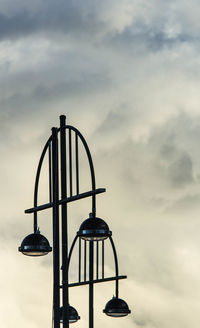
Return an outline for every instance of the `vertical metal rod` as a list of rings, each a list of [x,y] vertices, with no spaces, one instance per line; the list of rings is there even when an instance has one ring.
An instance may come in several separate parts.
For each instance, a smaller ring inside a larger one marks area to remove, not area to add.
[[[87,250],[87,243],[85,239],[84,241],[84,281],[86,281],[86,270],[87,272],[86,268],[86,264]]]
[[[34,218],[33,225],[34,233],[36,233],[38,228],[37,221],[37,212],[34,212]]]
[[[78,277],[80,283],[81,280],[81,238],[79,238],[79,266]]]
[[[89,163],[91,175],[92,185],[92,190],[95,190],[96,188],[95,176],[93,163],[90,151],[88,146],[84,138],[80,132],[76,129],[73,127],[68,125],[67,128],[68,126],[69,131],[73,130],[76,134],[77,133],[83,144],[86,151]],[[93,195],[92,198],[92,210],[93,216],[95,219],[96,213],[96,195]]]
[[[52,172],[53,178],[53,301],[54,323],[54,328],[60,328],[60,287],[59,289],[60,283],[60,272],[59,249],[59,217],[58,194],[58,190],[59,192],[58,185],[58,149],[57,130],[56,128],[52,128],[52,160],[53,168]]]
[[[93,270],[94,264],[93,266],[94,254],[94,248],[93,241],[90,241],[89,244],[89,328],[93,328],[94,324],[94,308],[93,310],[94,295],[93,276]]]
[[[98,271],[99,259],[99,243],[97,240],[96,245],[96,279],[98,279],[98,273],[99,269]]]
[[[117,255],[115,247],[113,240],[111,236],[109,236],[109,237],[113,251],[115,263],[115,272],[117,278],[119,274],[118,263]],[[118,299],[119,291],[119,281],[120,280],[116,279],[116,296]]]
[[[67,205],[66,203],[61,205],[62,221],[62,284],[63,290],[62,294],[63,298],[63,328],[69,328],[69,306],[68,279],[68,242],[67,219]],[[60,139],[61,171],[61,199],[66,198],[67,196],[67,184],[66,161],[66,138],[65,121],[66,117],[62,114],[60,117]]]
[[[71,129],[69,129],[69,176],[70,182],[69,180],[70,184],[70,196],[72,196],[73,190],[72,172],[72,152],[71,137]]]
[[[51,158],[51,143],[49,143],[49,148],[48,146],[49,154],[49,202],[52,202],[52,168],[51,161],[52,163]]]
[[[92,210],[93,218],[97,217],[96,216],[96,195],[93,195],[92,198]]]
[[[79,194],[79,164],[78,149],[78,136],[76,132],[75,137],[75,145],[76,161],[76,193]]]
[[[102,240],[102,280],[104,277],[104,240]]]

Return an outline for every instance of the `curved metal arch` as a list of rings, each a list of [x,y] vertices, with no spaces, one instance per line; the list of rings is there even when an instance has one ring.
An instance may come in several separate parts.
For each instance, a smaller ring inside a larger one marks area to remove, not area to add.
[[[73,126],[69,125],[65,125],[65,129],[73,130],[79,137],[81,140],[86,152],[89,164],[91,176],[92,190],[95,190],[96,188],[96,182],[94,168],[92,157],[87,143],[85,139],[79,130]],[[93,217],[95,217],[96,213],[96,196],[95,193],[92,197],[92,209]],[[58,128],[58,132],[60,132],[60,128]]]
[[[89,164],[91,176],[92,191],[96,189],[96,185],[94,167],[92,157],[87,143],[85,139],[81,133],[78,129],[70,125],[65,125],[64,128],[66,129],[73,130],[78,136],[81,140],[86,152]],[[38,197],[38,191],[40,175],[43,162],[46,152],[52,141],[52,136],[50,136],[45,145],[41,154],[36,174],[34,192],[34,207],[38,206],[37,205]],[[96,195],[92,195],[92,209],[93,217],[95,217],[96,213]],[[37,230],[37,212],[34,212],[34,232],[38,231]],[[61,128],[58,128],[57,131],[60,132]]]
[[[70,262],[72,253],[75,245],[78,238],[78,236],[76,235],[72,243],[69,254],[68,259],[68,269],[69,271]]]
[[[89,163],[91,174],[92,189],[95,190],[96,186],[95,175],[94,171],[94,167],[91,154],[89,148],[85,139],[81,133],[78,129],[70,125],[65,125],[65,129],[69,129],[74,131],[80,138],[83,144],[86,151]],[[58,132],[60,132],[60,128],[59,127]]]
[[[52,136],[50,136],[46,143],[42,152],[41,155],[38,166],[36,174],[34,190],[34,207],[38,206],[37,205],[38,196],[38,192],[39,180],[42,166],[45,155],[47,150],[49,146],[51,141],[52,141]],[[34,212],[34,232],[38,231],[37,230],[37,212]]]
[[[116,288],[115,293],[116,291],[116,298],[118,298],[119,294],[119,281],[118,276],[119,278],[119,272],[118,259],[116,249],[114,243],[114,242],[111,236],[109,236],[109,238],[112,248],[114,257],[115,267],[115,268],[116,286],[115,284]],[[72,243],[69,254],[68,259],[68,271],[70,267],[70,262],[73,250],[77,240],[77,239],[81,237],[79,237],[76,235]]]

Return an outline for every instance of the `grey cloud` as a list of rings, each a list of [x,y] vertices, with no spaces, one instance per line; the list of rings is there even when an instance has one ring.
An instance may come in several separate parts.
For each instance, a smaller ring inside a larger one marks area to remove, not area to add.
[[[181,187],[189,183],[190,183],[194,182],[193,173],[193,165],[192,160],[188,153],[176,148],[173,144],[172,140],[172,144],[164,144],[161,148],[161,152],[160,152],[162,159],[161,159],[163,162],[163,166],[167,172],[167,174],[171,183],[174,187]],[[172,139],[173,140],[173,136]]]
[[[122,105],[116,109],[112,109],[108,112],[106,116],[101,122],[99,126],[96,131],[96,133],[106,138],[110,135],[114,133],[119,135],[123,138],[123,132],[127,131],[130,126],[130,122],[128,118],[129,116],[129,108],[126,107],[126,105]],[[127,138],[127,133],[126,136]]]
[[[192,211],[193,212],[199,211],[200,198],[200,194],[198,193],[196,194],[187,194],[177,200],[174,201],[170,206],[166,206],[165,212],[167,213],[186,214],[186,213],[190,215]]]
[[[173,185],[179,187],[183,186],[186,184],[193,182],[192,161],[189,155],[187,154],[183,154],[173,162],[170,165],[168,170],[170,179],[171,180]]]
[[[9,37],[16,37],[22,34],[23,35],[30,32],[33,28],[35,24],[34,23],[29,16],[28,13],[21,13],[13,17],[7,17],[6,15],[0,14],[0,38],[1,40],[5,39],[9,39]]]
[[[144,320],[144,318],[140,318],[142,319],[135,319],[134,322],[138,327],[143,327],[147,326],[148,322],[148,320]]]
[[[158,32],[156,33],[151,33],[151,32],[145,35],[144,36],[144,40],[149,50],[150,49],[152,51],[160,51],[164,49],[165,48],[171,50],[176,47],[181,45],[183,43],[191,43],[192,46],[192,40],[191,36],[184,34],[178,36],[173,38],[168,38],[165,33]],[[196,43],[199,43],[199,39],[198,42]]]
[[[85,75],[86,74],[84,74],[79,77],[79,79],[75,80],[72,79],[69,81],[64,82],[53,85],[48,87],[49,86],[39,86],[33,93],[32,97],[37,99],[39,100],[43,100],[44,99],[50,101],[54,100],[61,99],[64,97],[73,97],[78,94],[80,96],[83,94],[88,95],[91,93],[96,93],[100,92],[100,90],[104,89],[109,83],[110,82],[109,77],[100,73],[92,74],[93,73]]]
[[[23,75],[21,82],[21,88],[19,86],[20,80],[18,84],[19,90],[17,93],[13,87],[13,94],[10,90],[11,95],[5,97],[0,101],[1,107],[1,116],[3,119],[4,113],[13,117],[18,117],[22,115],[28,115],[29,112],[34,111],[42,110],[42,106],[45,109],[50,103],[51,107],[54,104],[59,100],[60,101],[64,99],[71,99],[74,97],[79,98],[89,96],[98,93],[102,92],[107,88],[110,83],[110,79],[106,74],[98,73],[99,72],[90,73],[88,72],[87,74],[83,73],[79,77],[65,80],[64,77],[60,77],[60,81],[47,81],[37,85],[37,79],[36,75],[29,85],[29,89],[24,92],[20,89],[23,88]],[[27,72],[27,76],[30,74]],[[34,80],[35,82],[35,87],[34,84]]]
[[[199,157],[199,117],[193,118],[186,114],[182,113],[155,127],[151,131],[148,139],[144,142],[139,140],[135,141],[131,139],[130,132],[138,125],[127,111],[121,112],[119,108],[118,111],[112,111],[108,114],[100,127],[96,131],[96,138],[94,135],[91,142],[96,144],[97,168],[100,172],[102,169],[107,173],[102,180],[107,184],[107,179],[111,179],[115,181],[116,189],[123,190],[124,197],[120,202],[125,211],[132,208],[154,208],[156,211],[169,212],[171,208],[177,211],[183,212],[184,208],[181,203],[183,202],[188,209],[195,210],[199,207],[196,199],[198,192],[200,166]],[[104,149],[97,147],[105,139],[105,145]],[[194,195],[194,199],[190,199],[189,194]]]
[[[181,188],[196,181],[199,170],[199,166],[198,153],[199,153],[197,140],[199,139],[199,118],[195,119],[192,118],[188,115],[182,112],[175,118],[171,119],[165,123],[163,127],[154,130],[149,140],[149,146],[154,148],[156,151],[159,159],[161,171],[165,174],[167,178],[173,187]]]
[[[57,33],[61,35],[72,33],[83,35],[87,33],[93,33],[98,30],[101,25],[100,23],[96,22],[92,14],[88,16],[84,16],[79,7],[74,5],[73,1],[69,2],[58,1],[56,4],[51,1],[46,8],[41,3],[36,12],[22,8],[17,10],[17,12],[12,15],[0,14],[0,40],[22,38],[34,33],[45,33],[45,34],[53,37]]]
[[[133,46],[137,48],[139,44],[144,44],[153,51],[161,50],[164,47],[173,47],[176,43],[188,42],[192,41],[198,43],[198,33],[194,34],[195,28],[190,31],[185,26],[185,19],[181,15],[175,5],[173,9],[170,4],[163,6],[162,2],[154,4],[150,9],[144,0],[143,6],[130,5],[126,0],[122,5],[122,12],[124,15],[128,13],[127,7],[132,13],[132,22],[130,22],[130,13],[120,28],[115,19],[113,22],[113,13],[119,14],[115,2],[111,1],[108,6],[106,2],[102,2],[101,7],[95,4],[92,6],[85,2],[84,7],[80,1],[76,3],[71,0],[67,2],[60,0],[56,3],[50,0],[47,7],[41,0],[34,6],[21,4],[10,12],[9,8],[0,14],[0,40],[19,38],[32,34],[42,33],[48,38],[54,38],[56,34],[59,42],[59,36],[74,35],[76,39],[83,38],[90,42],[96,42],[98,40],[104,43],[115,45],[119,44],[128,47]],[[179,1],[176,1],[177,7],[179,6]],[[162,9],[162,14],[158,9]],[[95,35],[95,39],[91,38]],[[176,27],[179,23],[179,28]]]
[[[195,38],[191,35],[183,33],[172,38],[168,37],[164,32],[160,31],[157,26],[155,31],[151,26],[151,28],[140,23],[135,23],[131,28],[127,27],[122,33],[113,35],[112,33],[108,34],[105,39],[106,40],[108,47],[110,43],[113,47],[120,49],[118,50],[123,51],[125,48],[126,53],[128,50],[131,54],[143,52],[145,47],[150,52],[157,52],[162,51],[167,49],[172,51],[173,49],[181,46],[181,44],[190,44],[191,48],[195,43],[198,47],[200,42],[199,38]]]

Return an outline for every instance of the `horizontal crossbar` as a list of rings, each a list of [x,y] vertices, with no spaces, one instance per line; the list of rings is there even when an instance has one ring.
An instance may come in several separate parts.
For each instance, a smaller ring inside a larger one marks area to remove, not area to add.
[[[111,281],[116,280],[125,279],[128,277],[124,275],[123,276],[111,277],[105,278],[94,280],[93,279],[92,283],[98,283]],[[72,283],[68,284],[68,287],[74,287],[78,286],[87,285],[91,283],[90,281],[84,281],[82,282]],[[60,287],[61,288],[63,288],[62,284]]]
[[[60,205],[66,203],[67,203],[81,199],[92,196],[96,194],[99,194],[104,192],[107,190],[104,188],[97,188],[99,189],[89,191],[87,192],[82,193],[69,197],[65,198],[61,200],[59,200],[58,204]],[[25,213],[32,213],[40,211],[48,208],[52,208],[53,206],[53,202],[51,202],[41,205],[28,209],[25,210]]]

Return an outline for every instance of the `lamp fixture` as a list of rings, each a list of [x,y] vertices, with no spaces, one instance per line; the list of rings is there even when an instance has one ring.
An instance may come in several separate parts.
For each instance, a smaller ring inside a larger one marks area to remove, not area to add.
[[[97,217],[93,217],[92,213],[91,213],[89,218],[84,221],[81,225],[78,232],[77,233],[78,236],[85,240],[90,241],[98,241],[103,240],[107,238],[112,235],[112,232],[110,231],[108,226],[106,222],[102,219]]]
[[[80,319],[80,315],[79,317],[77,310],[73,307],[69,305],[69,323],[74,323]],[[60,322],[63,323],[63,307],[61,307],[60,310]]]
[[[130,309],[128,307],[127,303],[123,300],[119,298],[115,297],[113,297],[106,305],[104,310],[102,311],[107,315],[113,317],[122,317],[126,316],[130,313],[131,313]]]
[[[42,256],[47,254],[52,251],[52,247],[50,247],[49,243],[46,237],[41,234],[39,230],[37,230],[37,231],[25,237],[21,244],[21,246],[17,249],[25,255],[30,256]]]

